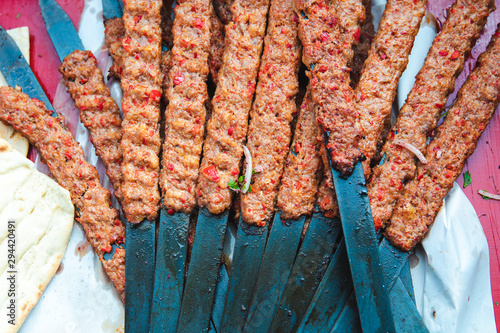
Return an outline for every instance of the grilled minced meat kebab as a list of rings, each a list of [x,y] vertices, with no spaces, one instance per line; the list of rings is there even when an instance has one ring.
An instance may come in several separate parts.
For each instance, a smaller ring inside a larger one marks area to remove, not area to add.
[[[152,220],[157,216],[160,195],[158,189],[160,140],[159,129],[162,76],[160,69],[161,51],[160,8],[163,2],[159,0],[126,0],[123,19],[125,27],[125,38],[121,41],[126,54],[123,60],[123,74],[121,78],[121,84],[123,93],[122,108],[124,115],[124,119],[122,123],[123,133],[121,144],[124,158],[122,165],[123,178],[122,191],[123,197],[122,204],[127,220],[135,224],[146,218]]]
[[[489,14],[494,8],[494,0],[458,0],[449,10],[449,15],[443,26],[441,31],[436,37],[424,63],[416,78],[415,83],[382,150],[385,155],[385,160],[383,164],[374,168],[372,179],[368,185],[368,191],[371,203],[372,212],[376,228],[384,227],[390,218],[396,203],[406,182],[414,177],[416,166],[415,155],[409,150],[399,145],[398,140],[403,141],[412,145],[422,152],[425,151],[428,136],[437,125],[440,115],[440,111],[444,108],[449,94],[453,91],[456,78],[463,69],[465,58],[471,50],[475,42],[482,30]]]
[[[243,219],[246,223],[263,225],[272,217],[279,183],[288,151],[292,133],[290,125],[297,110],[296,99],[299,84],[298,79],[298,73],[300,66],[301,46],[298,37],[298,27],[297,18],[293,8],[293,0],[271,0],[267,31],[264,43],[264,49],[261,62],[255,100],[253,105],[248,133],[247,146],[251,154],[253,166],[262,169],[252,176],[251,192],[241,195],[241,210]],[[297,146],[295,150],[301,149]]]
[[[331,164],[345,176],[350,174],[361,155],[357,146],[360,138],[361,130],[357,116],[354,111],[354,91],[349,85],[350,81],[348,63],[347,59],[352,59],[352,39],[359,40],[360,30],[358,23],[364,20],[364,8],[361,1],[343,1],[343,6],[337,6],[330,1],[318,1],[311,5],[305,0],[295,0],[295,8],[299,17],[299,35],[303,45],[303,61],[309,68],[309,73],[312,99],[319,106],[317,120],[325,131],[329,133],[328,147],[331,148]],[[342,37],[343,32],[347,32],[346,36]],[[342,11],[342,7],[347,9]]]
[[[121,172],[122,154],[120,143],[122,135],[120,110],[110,94],[110,90],[104,83],[104,79],[101,71],[97,66],[97,62],[92,52],[76,50],[65,58],[59,69],[64,79],[65,84],[79,111],[81,121],[89,131],[90,139],[94,146],[96,153],[102,160],[105,166],[107,174],[114,188],[114,194],[120,201],[122,196],[120,188],[123,176]]]
[[[338,53],[344,56],[343,62],[346,66],[345,69],[351,74],[342,78],[352,88],[351,78],[353,73],[348,67],[353,65],[355,54],[354,50],[361,39],[362,27],[366,25],[363,19],[366,8],[370,1],[333,1],[337,16],[342,18],[337,20],[341,29],[341,34],[338,43],[342,45],[343,49],[343,53]],[[324,142],[323,128],[317,125],[317,138],[318,142],[321,146],[320,154],[323,164],[323,178],[318,190],[317,205],[326,217],[333,218],[338,215],[338,206],[328,157],[328,153]],[[315,108],[316,115],[320,115],[321,109],[316,103]],[[366,44],[366,38],[362,39]],[[372,28],[374,24],[370,23]]]
[[[356,110],[360,115],[360,122],[363,129],[363,138],[360,142],[360,149],[365,158],[364,165],[365,177],[370,177],[370,163],[377,151],[377,144],[387,122],[390,118],[394,99],[395,99],[398,82],[408,63],[408,58],[411,51],[423,17],[427,0],[388,0],[368,57],[362,70],[360,81],[356,89]]]
[[[199,206],[206,206],[211,213],[216,214],[221,213],[231,205],[231,191],[228,184],[230,180],[236,181],[240,172],[240,162],[243,152],[243,142],[246,137],[248,126],[248,117],[255,89],[256,78],[259,66],[269,4],[269,0],[235,0],[231,7],[233,21],[226,25],[226,40],[223,59],[223,64],[218,75],[218,84],[212,101],[213,107],[213,112],[207,126],[207,134],[204,146],[203,155],[197,189],[198,201]]]
[[[118,79],[120,79],[123,72],[123,60],[126,55],[125,51],[122,45],[122,41],[125,35],[125,29],[123,19],[118,17],[116,18],[107,19],[104,21],[105,29],[105,42],[108,47],[108,51],[113,60],[113,65],[109,69],[109,76],[112,76]]]
[[[403,193],[396,206],[385,235],[395,245],[405,250],[409,250],[421,240],[434,220],[442,205],[445,197],[453,186],[454,182],[462,172],[466,160],[474,151],[481,135],[484,131],[500,102],[500,69],[498,65],[500,61],[500,26],[499,26],[487,50],[480,56],[476,69],[471,73],[459,92],[442,125],[437,128],[437,134],[426,150],[427,164],[418,163],[417,177],[413,179],[405,186]]]
[[[119,212],[112,206],[110,192],[101,186],[97,170],[85,161],[83,150],[64,126],[64,117],[51,117],[52,111],[47,110],[44,104],[38,100],[30,99],[27,95],[9,87],[0,87],[0,120],[13,127],[33,144],[40,154],[43,162],[47,164],[52,174],[61,186],[69,191],[72,201],[76,208],[77,221],[82,225],[87,239],[95,251],[107,274],[124,301],[125,281],[125,249],[118,246],[111,260],[104,260],[104,254],[112,251],[112,244],[122,244],[125,240],[125,228],[119,218]]]
[[[211,24],[210,17],[213,10],[209,0],[185,0],[175,7],[175,18],[173,28],[173,48],[171,54],[171,67],[166,92],[168,104],[165,114],[165,136],[160,183],[164,200],[164,208],[189,213],[196,205],[195,191],[202,149],[206,111],[205,104],[208,99],[207,87],[206,83],[209,71],[208,64],[208,57],[210,50]]]
[[[315,114],[315,105],[312,101],[309,86],[299,111],[297,122],[294,133],[293,141],[287,159],[277,199],[277,206],[281,211],[282,220],[297,219],[302,215],[310,215],[313,211],[319,182],[321,178],[320,169],[322,165],[320,154],[320,146],[316,138],[317,128],[317,124]]]

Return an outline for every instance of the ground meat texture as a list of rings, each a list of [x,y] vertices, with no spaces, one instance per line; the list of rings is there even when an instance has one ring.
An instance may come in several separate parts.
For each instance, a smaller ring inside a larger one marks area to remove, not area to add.
[[[59,70],[63,76],[65,84],[71,96],[75,102],[75,106],[79,109],[81,121],[89,131],[90,135],[90,139],[94,146],[97,154],[102,160],[106,168],[106,172],[115,190],[115,196],[121,201],[121,192],[120,188],[122,180],[121,166],[122,158],[122,151],[120,145],[122,135],[120,111],[117,105],[110,95],[110,90],[104,83],[104,79],[101,71],[97,66],[97,62],[92,52],[76,50],[65,58]]]
[[[350,76],[351,82],[350,84],[353,89],[355,89],[360,79],[361,75],[361,71],[365,61],[368,56],[372,41],[374,38],[375,34],[372,15],[371,12],[371,0],[363,0],[363,5],[365,9],[365,19],[360,28],[360,35],[359,42],[353,46],[353,57]]]
[[[219,70],[222,66],[224,49],[225,41],[225,28],[223,24],[220,20],[216,13],[212,10],[210,19],[211,23],[211,42],[209,58],[208,59],[211,78],[214,84],[217,85],[218,81],[217,78]]]
[[[125,242],[125,228],[119,218],[119,212],[112,206],[110,192],[100,185],[98,173],[96,169],[85,161],[83,150],[73,138],[71,134],[64,126],[64,119],[60,117],[55,118],[51,116],[52,111],[47,110],[42,102],[35,99],[31,100],[27,95],[9,87],[0,87],[0,121],[12,126],[35,146],[40,154],[42,159],[48,166],[52,174],[61,186],[68,190],[75,208],[76,218],[83,228],[87,239],[94,249],[107,274],[124,301],[125,273],[125,248],[118,248],[111,260],[104,260],[104,254],[112,251],[112,244],[120,245]]]
[[[385,226],[391,215],[397,200],[405,183],[414,177],[416,166],[415,156],[412,152],[394,143],[394,140],[401,140],[411,144],[421,151],[425,151],[428,134],[436,127],[440,116],[440,112],[446,104],[448,96],[454,89],[455,79],[463,69],[465,57],[470,51],[484,26],[488,15],[494,8],[494,0],[458,0],[449,10],[449,15],[440,32],[435,39],[424,64],[416,77],[416,81],[382,150],[385,155],[385,160],[383,164],[374,168],[373,175],[368,187],[372,210],[376,228]]]
[[[317,1],[313,5],[304,0],[295,0],[295,6],[299,19],[299,35],[304,47],[303,60],[310,70],[308,75],[311,83],[311,95],[314,102],[320,107],[317,116],[317,120],[325,131],[329,133],[328,147],[331,153],[332,166],[346,176],[350,174],[361,155],[357,147],[361,132],[357,115],[354,111],[354,92],[350,86],[348,59],[352,59],[352,44],[359,38],[360,32],[358,22],[364,20],[364,8],[360,1],[340,1],[341,5],[334,6],[330,1]]]
[[[407,184],[397,204],[385,234],[388,239],[396,246],[408,251],[412,248],[423,238],[429,227],[433,222],[443,203],[443,200],[453,186],[454,181],[462,172],[465,161],[474,151],[480,136],[484,131],[500,101],[500,70],[498,66],[500,62],[500,26],[486,51],[481,55],[478,61],[478,66],[468,78],[460,90],[443,123],[437,130],[437,135],[427,148],[426,152],[427,164],[418,164],[417,176]]]
[[[373,23],[365,21],[369,18],[371,22],[371,14],[370,1],[363,0],[362,3],[365,9],[368,9],[369,17],[361,24],[365,31],[364,37],[362,27],[360,31],[359,20],[359,14],[353,15],[359,5],[359,2],[352,2],[343,1],[335,3],[340,16],[348,18],[340,21],[342,28],[345,32],[341,37],[341,42],[344,49],[345,62],[349,65],[355,61],[359,61],[363,62],[367,55],[367,49],[371,40],[365,35],[370,26],[373,32]],[[321,145],[320,155],[322,159],[324,172],[322,181],[318,191],[317,205],[326,217],[332,218],[339,215],[338,205],[331,172],[322,128],[318,127],[317,141]],[[357,48],[356,41],[363,42],[362,47]],[[316,105],[316,114],[320,114]],[[348,79],[352,78],[353,73],[351,70],[351,74]],[[349,82],[350,86],[353,87],[353,83]],[[357,66],[360,72],[361,67]],[[349,47],[354,44],[353,48]]]
[[[243,142],[246,137],[248,126],[248,117],[253,97],[266,25],[269,0],[235,0],[231,8],[233,16],[233,21],[226,25],[226,42],[223,59],[223,64],[218,76],[219,82],[212,100],[213,112],[207,124],[207,134],[205,142],[197,189],[198,203],[202,206],[206,206],[212,214],[221,213],[231,205],[231,191],[228,185],[229,180],[236,181],[239,175],[240,163],[243,152]]]
[[[311,96],[310,89],[308,88],[299,112],[297,123],[294,134],[294,138],[287,159],[281,183],[278,194],[277,205],[281,212],[281,216],[283,220],[293,219],[297,219],[302,215],[308,215],[313,213],[319,183],[321,178],[321,171],[322,163],[320,155],[320,146],[316,138],[316,134],[318,130],[315,114],[315,104],[312,100]]]
[[[251,118],[248,132],[247,145],[252,157],[253,167],[263,169],[252,176],[252,192],[241,194],[241,203],[243,219],[246,223],[263,226],[272,217],[279,183],[291,139],[291,123],[297,111],[295,99],[298,92],[298,73],[300,65],[301,47],[298,37],[298,27],[297,18],[293,8],[293,0],[271,0],[268,24],[255,99],[251,113]],[[300,146],[292,147],[296,152],[300,150]]]
[[[399,79],[406,68],[409,56],[423,16],[427,0],[388,0],[381,21],[367,59],[363,68],[361,78],[356,90],[356,109],[360,116],[360,122],[363,129],[363,138],[360,142],[360,149],[366,159],[363,163],[366,178],[370,176],[370,163],[377,152],[377,144],[386,123],[386,119],[390,117]]]
[[[127,220],[135,224],[145,219],[154,220],[157,215],[160,196],[158,188],[159,168],[160,136],[159,131],[161,88],[163,78],[160,71],[161,51],[160,8],[163,2],[159,0],[126,0],[123,17],[126,33],[122,43],[126,53],[123,64],[123,74],[121,82],[123,94],[122,107],[124,118],[122,123],[123,135],[121,143],[124,159],[122,165],[122,171],[124,179],[122,187],[123,198],[122,204]]]
[[[210,16],[213,9],[209,0],[187,0],[177,5],[175,11],[175,19],[173,29],[174,45],[172,51],[171,66],[166,93],[169,103],[165,113],[165,136],[160,184],[162,191],[165,208],[188,213],[196,206],[195,190],[202,150],[206,112],[205,104],[208,99],[207,87],[206,83],[209,71],[208,66],[208,57],[210,49]]]
[[[105,29],[105,42],[108,46],[109,53],[113,59],[114,63],[109,69],[109,76],[116,77],[114,78],[120,79],[123,72],[123,59],[125,55],[125,52],[122,46],[122,40],[125,35],[125,29],[123,19],[118,17],[116,18],[107,19],[104,21]]]

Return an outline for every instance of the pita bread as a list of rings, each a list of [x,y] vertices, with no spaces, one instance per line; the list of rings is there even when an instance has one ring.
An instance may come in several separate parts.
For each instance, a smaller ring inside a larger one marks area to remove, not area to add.
[[[24,156],[27,156],[29,147],[29,141],[14,130],[14,128],[8,125],[6,125],[0,122],[0,138],[7,140],[10,144]],[[18,46],[26,60],[30,63],[29,50],[30,45],[29,42],[29,31],[27,26],[18,28],[7,30],[7,32],[13,39]],[[7,82],[0,71],[0,86],[7,86]]]
[[[0,292],[0,332],[17,332],[26,317],[35,305],[59,267],[68,243],[73,225],[74,217],[74,209],[68,191],[59,186],[56,182],[36,170],[33,163],[18,152],[6,140],[0,139]],[[15,298],[16,306],[15,325],[9,324],[8,307],[13,297],[9,297],[10,283],[7,279],[11,274],[12,267],[8,267],[8,244],[9,238],[8,221],[15,221]]]

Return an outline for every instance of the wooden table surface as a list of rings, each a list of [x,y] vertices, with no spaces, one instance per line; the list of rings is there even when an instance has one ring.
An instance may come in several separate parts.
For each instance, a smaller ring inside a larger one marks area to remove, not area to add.
[[[474,206],[481,222],[489,244],[490,256],[491,284],[497,328],[500,328],[500,206],[500,201],[488,200],[483,199],[476,191],[483,189],[493,193],[500,193],[500,169],[500,114],[498,109],[490,124],[482,136],[475,152],[468,160],[464,172],[468,170],[472,177],[472,184],[463,190]],[[60,62],[47,34],[37,1],[33,0],[2,0],[0,4],[0,25],[6,29],[22,26],[28,26],[30,30],[31,54],[32,68],[46,92],[51,101],[55,95],[57,85],[61,77],[57,69]],[[495,0],[498,8],[489,18],[487,25],[465,66],[464,71],[457,80],[455,92],[450,96],[449,103],[455,98],[456,92],[463,83],[468,74],[472,71],[477,58],[485,49],[496,27],[500,22],[500,0]],[[77,27],[84,4],[84,0],[56,0],[69,15]],[[455,0],[428,0],[428,9],[436,18],[439,22],[443,22],[446,14],[446,10]],[[463,176],[456,181],[461,185],[463,184]]]

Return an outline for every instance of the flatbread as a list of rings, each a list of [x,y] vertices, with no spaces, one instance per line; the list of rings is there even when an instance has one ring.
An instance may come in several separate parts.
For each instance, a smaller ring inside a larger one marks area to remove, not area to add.
[[[29,141],[24,137],[17,133],[12,126],[6,125],[0,122],[0,138],[7,140],[17,150],[24,156],[27,156],[29,147]],[[30,48],[29,37],[29,30],[27,26],[18,28],[7,30],[7,32],[13,39],[18,46],[28,63],[30,62],[29,52]],[[7,86],[7,82],[0,71],[0,86]]]
[[[74,217],[74,209],[68,191],[59,186],[56,182],[36,170],[33,163],[18,152],[6,140],[0,139],[0,293],[0,332],[17,332],[24,320],[36,303],[58,269],[68,243],[73,225]],[[8,257],[9,241],[8,221],[14,221],[15,229],[15,268],[9,267]],[[15,299],[16,304],[15,325],[9,324],[8,309],[11,299]],[[8,279],[13,269],[15,273],[15,297],[9,297],[8,292],[11,286]]]

